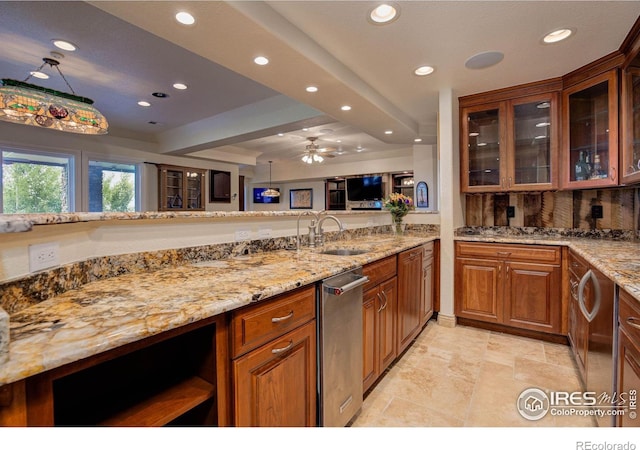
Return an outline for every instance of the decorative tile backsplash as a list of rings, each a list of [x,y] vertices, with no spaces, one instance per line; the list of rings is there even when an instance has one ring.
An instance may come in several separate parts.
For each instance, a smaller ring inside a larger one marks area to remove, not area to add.
[[[466,226],[477,226],[490,227],[497,226],[597,230],[626,230],[638,233],[640,229],[640,188],[615,188],[588,190],[547,192],[472,194],[466,194]],[[593,212],[597,213],[601,211],[602,218],[596,218]],[[512,217],[508,216],[511,208]]]

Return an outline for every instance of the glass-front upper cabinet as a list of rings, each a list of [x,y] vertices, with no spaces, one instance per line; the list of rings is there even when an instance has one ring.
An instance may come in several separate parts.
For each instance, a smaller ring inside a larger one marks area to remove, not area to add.
[[[558,128],[558,107],[557,94],[550,94],[533,96],[510,101],[508,111],[508,145],[509,151],[507,156],[508,176],[506,183],[508,190],[541,190],[557,188],[557,176]]]
[[[563,91],[563,138],[564,162],[562,179],[564,188],[585,188],[618,185],[618,116],[617,73],[615,69],[584,81]]]
[[[506,162],[503,156],[504,139],[506,123],[505,108],[504,102],[463,108],[461,119],[461,148],[462,192],[486,192],[499,191],[504,188],[505,181]]]
[[[159,165],[158,179],[159,189],[158,200],[159,198],[159,211],[194,210],[205,210],[204,199],[205,170],[175,166]]]
[[[463,192],[491,192],[506,191],[547,190],[557,188],[558,172],[558,93],[545,93],[481,105],[461,108],[461,158],[462,182],[461,187]]]
[[[621,183],[633,183],[640,182],[640,67],[629,67],[625,71],[622,81],[622,122],[621,127],[623,135],[621,141],[622,149],[621,166]],[[636,57],[633,64],[640,64],[640,58]]]

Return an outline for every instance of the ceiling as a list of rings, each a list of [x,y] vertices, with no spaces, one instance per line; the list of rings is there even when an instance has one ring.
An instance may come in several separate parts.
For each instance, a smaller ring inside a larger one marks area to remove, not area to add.
[[[77,94],[91,98],[110,123],[110,135],[152,142],[159,153],[183,155],[247,165],[297,159],[302,155],[309,136],[319,136],[318,145],[336,150],[326,163],[339,161],[343,154],[363,159],[412,147],[415,137],[427,144],[436,144],[438,93],[447,88],[459,96],[560,76],[618,49],[640,12],[639,1],[399,1],[400,17],[387,25],[374,25],[367,20],[367,13],[378,1],[277,1],[273,2],[167,1],[134,1],[60,2],[0,1],[0,77],[24,80],[53,50],[62,54],[60,68]],[[486,50],[503,52],[504,60],[486,69],[466,69],[465,60]],[[576,31],[568,40],[551,45],[541,43],[544,34],[562,27]],[[69,91],[63,80],[52,72],[50,80],[28,80],[45,87]],[[61,51],[52,45],[53,38],[65,39],[79,45],[76,52]],[[191,13],[197,22],[190,26],[180,25],[173,17],[180,10]],[[436,67],[433,75],[416,77],[412,71],[424,63]],[[270,64],[261,67],[252,62],[256,55],[268,56]],[[177,81],[190,86],[183,92],[171,87]],[[165,100],[152,97],[153,91],[170,94]],[[307,85],[318,86],[318,93],[305,92]],[[136,104],[141,99],[153,104],[146,109]],[[344,103],[353,106],[349,112],[339,109]]]

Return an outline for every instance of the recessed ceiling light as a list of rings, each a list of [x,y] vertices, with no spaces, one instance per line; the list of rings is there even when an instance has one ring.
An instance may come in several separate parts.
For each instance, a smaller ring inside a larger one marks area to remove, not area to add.
[[[543,42],[547,44],[556,43],[566,39],[572,35],[573,30],[566,28],[562,28],[564,29],[559,29],[549,33],[543,37]]]
[[[195,19],[190,13],[186,12],[182,11],[184,12],[180,12],[175,15],[176,20],[182,24],[187,25],[192,25],[195,23]]]
[[[335,141],[338,143],[341,143],[343,141],[339,139]]]
[[[254,63],[258,65],[267,65],[269,62],[268,58],[267,58],[263,56],[259,56],[254,59]]]
[[[138,104],[140,106],[146,107],[150,107],[152,105],[149,102],[145,101],[139,101]]]
[[[417,143],[422,142],[422,139],[420,138],[415,138],[414,141],[415,142]]]
[[[30,73],[33,77],[41,79],[48,79],[49,77],[50,76],[42,72],[36,71],[31,71]]]
[[[277,136],[282,137],[285,135],[282,133],[278,133]]]
[[[76,51],[78,46],[68,41],[63,40],[59,39],[52,39],[52,43],[57,47],[63,50],[70,51]]]
[[[358,152],[362,152],[364,149],[360,146],[358,146],[356,150]]]
[[[417,68],[414,70],[414,74],[418,76],[425,76],[430,74],[434,72],[435,69],[431,66],[428,66],[424,65],[426,66],[421,66]]]
[[[393,131],[391,130],[386,130],[385,129],[384,134],[389,135],[393,134]]]
[[[318,87],[314,86],[308,86],[307,88],[306,86],[306,91],[310,93],[314,93],[318,91]]]
[[[306,131],[305,132],[310,130],[308,129],[310,128],[303,128],[302,131]]]
[[[490,67],[497,64],[503,60],[504,54],[500,52],[494,51],[487,51],[475,55],[469,58],[465,63],[465,67],[469,69],[482,69]]]
[[[185,90],[189,87],[185,84],[181,83],[174,83],[173,86],[176,89],[181,90]]]
[[[347,105],[343,105],[342,107],[341,105],[341,110],[344,111],[350,111],[352,109],[351,106]]]
[[[368,18],[375,24],[386,24],[391,22],[397,19],[399,15],[399,8],[396,4],[386,3],[382,3],[377,6],[372,10],[370,12]]]

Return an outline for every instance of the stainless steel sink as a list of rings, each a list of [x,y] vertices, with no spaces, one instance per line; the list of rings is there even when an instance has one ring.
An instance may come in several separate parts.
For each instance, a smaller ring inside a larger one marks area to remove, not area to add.
[[[341,248],[337,249],[330,249],[322,250],[320,253],[324,254],[333,255],[347,256],[364,254],[368,252],[370,250],[360,249],[350,249]]]

